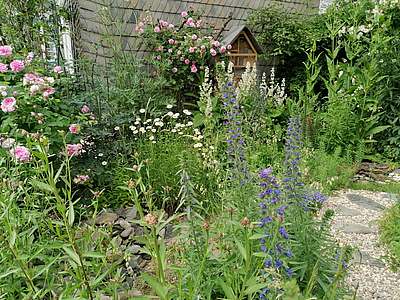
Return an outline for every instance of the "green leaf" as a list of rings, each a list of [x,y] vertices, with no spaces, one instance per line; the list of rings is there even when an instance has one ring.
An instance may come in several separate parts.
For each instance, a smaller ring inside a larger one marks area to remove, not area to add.
[[[231,287],[226,284],[221,277],[218,277],[218,282],[221,287],[225,293],[225,295],[228,297],[226,298],[231,300],[236,299],[236,296],[235,296],[233,291]]]
[[[240,241],[235,237],[235,241],[237,245],[238,249],[240,253],[246,262],[247,259],[247,256],[246,251],[244,247]]]
[[[72,226],[74,222],[75,217],[73,203],[72,205],[72,201],[70,201],[69,208],[66,213],[67,215],[69,225]]]
[[[245,295],[252,294],[252,293],[260,291],[262,288],[267,287],[266,283],[257,283],[259,284],[254,284],[249,287],[245,291]]]
[[[9,276],[9,275],[19,271],[19,269],[11,269],[13,270],[9,270],[3,273],[0,273],[0,279],[5,277]]]
[[[99,258],[103,258],[106,256],[103,254],[98,252],[88,251],[89,252],[84,252],[86,253],[82,254],[82,257]]]
[[[162,299],[167,299],[168,289],[168,285],[164,286],[162,285],[154,279],[145,273],[142,273],[142,277],[146,280],[149,285],[150,285],[154,292],[156,292],[158,296]]]
[[[74,260],[80,267],[81,265],[81,263],[78,255],[71,249],[67,247],[63,247],[64,251],[68,254],[68,256]]]
[[[49,185],[43,182],[42,182],[32,179],[31,182],[32,185],[37,187],[42,190],[48,191],[49,192],[53,192],[53,188]]]
[[[363,135],[365,136],[369,136],[369,135],[378,133],[391,127],[390,125],[385,125],[387,126],[379,126],[372,128],[367,132]]]

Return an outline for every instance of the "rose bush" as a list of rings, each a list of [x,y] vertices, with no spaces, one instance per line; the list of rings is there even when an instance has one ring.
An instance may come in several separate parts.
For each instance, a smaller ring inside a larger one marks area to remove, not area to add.
[[[0,130],[2,141],[12,136],[17,138],[16,146],[25,141],[25,136],[36,134],[47,139],[50,153],[58,153],[64,150],[63,138],[58,131],[69,131],[74,134],[65,135],[67,143],[76,144],[81,138],[82,125],[89,119],[93,117],[88,106],[79,107],[71,105],[66,101],[58,97],[62,96],[57,91],[57,87],[61,87],[60,83],[63,79],[63,85],[67,84],[68,78],[61,78],[62,66],[54,67],[37,57],[31,52],[26,54],[14,53],[11,46],[0,46],[0,94],[1,110],[0,119],[1,123]],[[26,155],[21,159],[14,155],[17,160],[25,161]],[[74,155],[78,152],[73,151]]]
[[[202,78],[204,68],[214,63],[213,58],[219,55],[226,56],[227,50],[231,49],[231,45],[223,45],[212,36],[219,32],[214,29],[214,22],[209,23],[202,19],[200,12],[191,9],[187,12],[181,12],[182,21],[175,25],[162,20],[153,21],[148,14],[136,28],[138,35],[142,37],[147,47],[153,50],[154,55],[148,62],[158,70],[153,75],[161,74],[169,81],[170,85],[173,90],[179,90],[188,85],[198,84]]]

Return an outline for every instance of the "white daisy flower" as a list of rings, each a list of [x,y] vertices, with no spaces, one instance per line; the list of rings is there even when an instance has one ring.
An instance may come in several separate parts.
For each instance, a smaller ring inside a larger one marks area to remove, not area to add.
[[[179,113],[177,113],[172,116],[175,120],[176,119],[179,117]]]
[[[147,111],[144,109],[140,109],[139,112],[141,113],[145,113]]]
[[[154,128],[150,130],[154,133],[156,132],[156,129]]]
[[[135,125],[139,125],[141,123],[139,121],[135,121],[134,123]]]
[[[170,109],[174,106],[170,104],[166,106],[169,110]]]
[[[141,121],[141,119],[142,118],[138,117],[137,116],[136,121]]]
[[[157,142],[155,140],[151,142],[154,144]]]
[[[153,120],[150,119],[147,119],[146,122],[149,123]]]
[[[171,117],[173,116],[173,111],[172,113],[171,111],[166,114]]]
[[[171,132],[175,133],[176,131],[176,129],[172,129]]]
[[[187,126],[192,126],[193,124],[193,122],[189,121],[187,124]]]
[[[132,125],[129,127],[132,131],[136,129],[136,127]]]
[[[154,122],[159,122],[160,120],[160,118],[156,118],[155,120],[154,118]]]
[[[215,148],[212,146],[208,147],[213,150]]]
[[[117,126],[113,129],[117,131],[121,129],[119,128],[121,127]]]
[[[185,113],[187,115],[191,115],[192,114],[189,110],[185,109],[184,111],[183,109],[183,113]]]
[[[154,140],[154,136],[150,136],[149,139],[150,140]]]
[[[107,165],[107,163],[108,162],[104,161],[103,160],[102,165],[106,166],[104,165]]]
[[[103,153],[99,153],[98,156],[101,157],[103,156]]]
[[[146,131],[144,127],[141,127],[139,130],[140,132],[145,133]]]
[[[152,126],[148,126],[147,125],[146,130],[148,130],[152,129]]]
[[[138,132],[138,130],[134,130],[133,133],[133,134],[137,134]]]

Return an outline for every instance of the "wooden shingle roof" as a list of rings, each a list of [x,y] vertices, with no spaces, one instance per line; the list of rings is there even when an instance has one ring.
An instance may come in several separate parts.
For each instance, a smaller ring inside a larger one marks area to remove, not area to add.
[[[78,5],[80,35],[82,46],[81,51],[88,56],[92,56],[96,53],[98,61],[96,62],[103,64],[105,58],[110,57],[109,51],[107,43],[102,42],[102,35],[108,35],[114,37],[114,44],[122,44],[126,51],[135,51],[138,57],[144,57],[146,50],[144,47],[138,48],[140,41],[134,39],[136,24],[142,19],[145,14],[146,10],[149,10],[155,19],[161,19],[170,23],[176,24],[182,20],[181,12],[189,10],[189,6],[193,6],[195,10],[203,11],[202,18],[210,22],[214,21],[216,30],[221,28],[228,16],[232,13],[232,18],[226,26],[221,36],[224,36],[231,28],[245,25],[250,12],[255,9],[262,8],[267,4],[273,2],[269,0],[197,0],[193,1],[185,0],[86,0],[76,0]],[[319,4],[319,0],[313,0],[307,4],[304,4],[303,0],[281,0],[282,6],[293,7],[298,13],[308,13],[308,9],[318,9]],[[110,20],[115,22],[114,25],[107,25],[98,13],[107,13]]]

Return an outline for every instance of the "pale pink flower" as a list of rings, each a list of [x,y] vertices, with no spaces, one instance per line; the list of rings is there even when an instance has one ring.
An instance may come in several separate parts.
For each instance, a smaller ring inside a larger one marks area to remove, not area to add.
[[[168,25],[168,23],[167,22],[163,22],[162,25],[163,27],[167,27]]]
[[[189,58],[188,60],[187,58],[185,61],[186,64],[189,64],[190,62]]]
[[[226,51],[226,47],[224,46],[223,45],[220,49],[221,54],[222,53]]]
[[[2,144],[1,143],[2,148],[10,148],[14,145],[15,141],[15,139],[11,138],[6,138],[8,139],[1,138]]]
[[[43,124],[43,121],[42,120],[38,120],[38,124],[41,124],[39,125]]]
[[[26,162],[29,161],[30,155],[29,149],[23,146],[17,146],[14,148],[10,149],[10,152],[13,157],[18,161],[22,162]]]
[[[41,113],[36,114],[39,116],[37,117],[43,117],[43,114]]]
[[[169,28],[170,30],[174,28],[174,25],[173,24],[169,24],[168,26],[168,30]]]
[[[36,75],[28,73],[27,72],[24,76],[23,81],[23,85],[27,85],[29,83],[34,83],[36,78]]]
[[[189,24],[194,22],[192,18],[188,18],[187,20],[187,24],[188,22]]]
[[[228,50],[231,50],[232,48],[231,44],[230,46],[229,44],[227,47]]]
[[[168,40],[169,44],[174,44],[175,41],[172,39],[170,39]]]
[[[192,65],[191,68],[191,72],[196,73],[197,71],[197,67],[194,65]]]
[[[84,105],[81,110],[83,114],[84,113],[89,113],[90,109],[87,105]]]
[[[188,26],[192,27],[196,27],[196,24],[193,22],[192,22],[188,24],[190,25]]]
[[[95,120],[95,118],[94,114],[91,114],[89,118],[92,120]]]
[[[8,97],[3,100],[1,104],[1,108],[3,112],[13,112],[15,110],[16,100],[14,97]]]
[[[186,59],[184,57],[180,57],[180,61],[184,61]]]
[[[192,35],[192,40],[196,40],[197,39],[197,35],[195,34]]]
[[[156,58],[159,60],[161,60],[161,56],[159,54]]]
[[[212,56],[215,56],[217,53],[215,49],[211,49],[210,52]]]
[[[169,54],[170,53],[173,53],[173,49],[168,49]]]
[[[35,92],[39,91],[40,87],[37,85],[32,85],[30,88],[31,93],[35,93]]]
[[[143,22],[139,22],[138,25],[138,27],[142,28],[144,25],[144,23]]]
[[[17,90],[16,92],[15,90],[13,93],[14,96],[17,96],[18,94]]]
[[[157,48],[157,51],[163,51],[163,47],[161,46]]]
[[[15,60],[10,63],[10,69],[11,67],[12,71],[17,72],[22,71],[25,67],[23,62],[19,60]]]
[[[49,98],[49,93],[50,92],[46,91],[44,92],[43,93],[43,97],[45,98]]]
[[[89,178],[89,176],[87,175],[76,175],[76,178],[73,179],[73,182],[76,184],[84,184]]]
[[[158,22],[161,26],[162,25],[164,21],[163,20],[159,20]]]
[[[181,13],[181,15],[184,19],[185,18],[188,16],[188,13],[184,11]]]
[[[61,73],[62,71],[62,67],[61,66],[57,66],[52,70],[57,73]]]
[[[179,70],[175,67],[176,68],[173,68],[172,72],[175,73]]]
[[[202,52],[206,51],[206,46],[205,45],[201,45],[201,48],[200,46],[201,51],[204,51]]]
[[[80,125],[78,124],[71,124],[69,128],[70,132],[75,134],[79,134],[81,131]]]
[[[33,111],[29,113],[33,116],[37,115],[35,113],[35,112],[34,113]]]
[[[67,147],[68,156],[78,156],[81,152],[80,150],[82,149],[82,145],[80,144],[68,144]],[[65,153],[61,153],[64,154],[65,156]]]
[[[155,33],[159,33],[160,32],[160,28],[158,26],[154,28],[154,31]]]
[[[182,51],[181,53],[181,50],[178,50],[177,53],[179,55],[181,55]]]
[[[7,71],[8,69],[8,68],[6,64],[0,63],[0,72],[3,73]]]
[[[190,47],[189,50],[190,53],[192,53],[196,50],[192,47]]]
[[[145,31],[141,28],[139,31],[139,34],[143,34],[144,32]]]
[[[7,97],[7,95],[8,95],[6,91],[2,91],[1,94],[3,97]]]
[[[7,57],[12,55],[12,47],[7,45],[3,46],[0,46],[0,56],[5,56]]]

